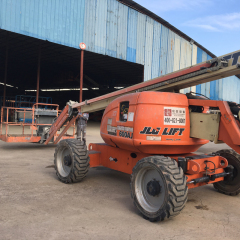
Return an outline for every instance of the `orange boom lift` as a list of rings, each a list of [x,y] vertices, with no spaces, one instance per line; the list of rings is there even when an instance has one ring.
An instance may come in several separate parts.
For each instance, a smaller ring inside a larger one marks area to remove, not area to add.
[[[216,101],[192,94],[186,94],[174,93],[182,88],[232,75],[239,74],[240,70],[238,63],[239,51],[229,55],[208,61],[204,63],[112,93],[71,106],[82,112],[91,112],[106,108],[101,123],[100,131],[105,144],[89,144],[88,151],[84,141],[77,139],[60,141],[55,151],[54,160],[57,177],[64,183],[80,182],[87,174],[89,167],[103,166],[112,169],[131,174],[131,195],[136,206],[143,216],[150,221],[160,221],[179,214],[187,202],[188,189],[212,183],[219,192],[230,195],[237,195],[240,191],[240,110],[239,104],[223,101]],[[198,155],[193,153],[200,147],[210,141],[217,143],[222,142],[227,144],[233,149],[220,151],[206,155]],[[156,92],[160,90],[170,92]]]
[[[212,183],[219,192],[230,195],[238,195],[240,190],[240,106],[235,103],[211,100],[191,93],[185,94],[176,93],[179,89],[233,75],[240,74],[238,59],[240,51],[202,63],[134,86],[83,102],[69,105],[59,116],[49,130],[47,137],[43,139],[46,145],[62,125],[66,118],[72,119],[63,131],[65,133],[75,119],[79,118],[82,114],[72,116],[75,108],[82,113],[93,112],[101,109],[105,109],[100,128],[101,135],[105,144],[89,144],[88,151],[84,141],[78,133],[77,139],[69,139],[60,141],[55,150],[54,161],[56,173],[60,181],[67,183],[79,182],[85,177],[90,167],[102,166],[126,173],[131,174],[131,195],[136,206],[143,216],[150,221],[160,221],[179,214],[187,202],[188,189]],[[223,150],[206,155],[199,155],[192,153],[210,141],[217,143],[225,143],[233,149]],[[55,143],[61,139],[61,135],[53,139]]]

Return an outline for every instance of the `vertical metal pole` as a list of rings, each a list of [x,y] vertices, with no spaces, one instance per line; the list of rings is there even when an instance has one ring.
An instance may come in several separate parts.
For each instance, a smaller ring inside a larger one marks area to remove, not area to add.
[[[24,126],[26,113],[26,109],[24,107],[24,116],[23,120],[24,118],[23,122],[23,126],[22,135],[24,135]]]
[[[33,127],[35,123],[34,119],[35,105],[35,103],[32,108],[32,123],[30,128],[31,130],[31,139],[33,136]]]
[[[142,82],[144,82],[144,65],[143,68],[143,73]]]
[[[9,113],[9,109],[7,106],[6,110],[7,108],[7,112],[6,123],[5,127],[6,129],[6,138],[8,134],[8,121]]]
[[[1,108],[1,126],[0,135],[2,135],[2,131],[3,117],[3,108]]]
[[[7,75],[8,61],[8,37],[7,39],[6,51],[5,60],[5,66],[4,81],[4,86],[3,101],[3,107],[5,107],[6,95],[6,87]]]
[[[82,102],[82,98],[83,94],[82,95],[83,81],[83,70],[84,56],[84,50],[81,50],[81,55],[80,70],[80,96],[79,100],[80,104]]]
[[[36,99],[36,103],[38,103],[39,97],[39,89],[40,75],[40,68],[41,54],[41,43],[39,46],[38,58],[38,62],[37,77],[37,86]]]

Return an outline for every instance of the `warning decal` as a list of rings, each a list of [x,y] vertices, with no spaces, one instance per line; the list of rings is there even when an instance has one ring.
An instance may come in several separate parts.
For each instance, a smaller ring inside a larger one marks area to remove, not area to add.
[[[184,125],[185,127],[186,116],[186,112],[185,108],[169,107],[164,107],[164,125]]]

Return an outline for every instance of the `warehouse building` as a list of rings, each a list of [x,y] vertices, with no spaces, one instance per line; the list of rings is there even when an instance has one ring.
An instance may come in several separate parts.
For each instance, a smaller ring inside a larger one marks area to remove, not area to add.
[[[158,16],[131,0],[14,0],[0,0],[0,90],[2,94],[2,104],[7,100],[16,99],[16,96],[36,96],[37,89],[39,89],[39,96],[46,101],[59,103],[62,108],[69,99],[79,101],[80,57],[81,50],[78,45],[83,41],[86,45],[84,56],[83,100],[99,96],[124,87],[164,75],[207,60],[216,56],[185,34]],[[181,90],[184,93],[190,91],[201,93],[212,99],[227,100],[239,102],[239,78],[235,76]]]

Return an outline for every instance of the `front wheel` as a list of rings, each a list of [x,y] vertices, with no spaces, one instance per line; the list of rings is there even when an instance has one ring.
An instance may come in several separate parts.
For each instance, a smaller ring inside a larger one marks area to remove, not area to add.
[[[88,154],[87,147],[83,142],[76,139],[70,139],[66,140],[62,140],[57,146],[55,150],[54,159],[54,164],[56,172],[56,174],[60,181],[67,183],[79,182],[80,181],[85,177],[88,171],[89,167],[89,158]]]
[[[131,176],[131,189],[132,197],[137,208],[142,213],[143,217],[151,221],[161,221],[165,219],[179,214],[181,210],[185,207],[187,200],[188,189],[186,185],[186,178],[183,173],[182,168],[179,168],[176,161],[168,157],[160,156],[153,156],[151,157],[146,157],[139,161],[133,169],[133,172]]]

